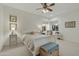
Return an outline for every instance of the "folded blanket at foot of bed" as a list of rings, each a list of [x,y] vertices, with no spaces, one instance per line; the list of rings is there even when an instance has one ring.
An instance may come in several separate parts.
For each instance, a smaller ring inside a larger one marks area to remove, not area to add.
[[[41,46],[40,49],[40,55],[47,56],[47,55],[50,56],[50,55],[53,56],[58,56],[59,54],[59,45],[53,42],[49,42],[51,43],[47,43]]]

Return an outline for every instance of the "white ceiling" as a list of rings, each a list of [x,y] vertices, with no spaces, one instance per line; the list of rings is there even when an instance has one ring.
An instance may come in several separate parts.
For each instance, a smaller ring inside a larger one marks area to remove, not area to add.
[[[60,15],[64,13],[66,13],[73,10],[79,9],[79,3],[55,3],[55,6],[51,7],[53,8],[53,12],[45,13],[45,14],[40,11],[42,10],[35,10],[38,8],[42,7],[40,3],[5,3],[3,4],[17,9],[18,9],[29,12],[35,14],[49,18],[51,18],[55,16]]]

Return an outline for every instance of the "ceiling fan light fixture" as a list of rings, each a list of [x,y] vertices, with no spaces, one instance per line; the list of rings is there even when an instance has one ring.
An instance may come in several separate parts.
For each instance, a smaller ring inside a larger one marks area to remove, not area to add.
[[[48,13],[49,11],[46,9],[42,9],[43,14],[44,13]]]
[[[53,11],[52,6],[56,5],[54,4],[56,3],[50,3],[52,4],[46,3],[41,3],[42,7],[37,9],[37,10],[41,9],[42,13],[46,13],[51,12]]]

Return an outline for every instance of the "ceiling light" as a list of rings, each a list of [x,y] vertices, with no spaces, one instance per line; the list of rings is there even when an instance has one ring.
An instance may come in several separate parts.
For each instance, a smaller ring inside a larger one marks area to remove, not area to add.
[[[50,12],[46,9],[43,9],[42,12],[45,13]]]

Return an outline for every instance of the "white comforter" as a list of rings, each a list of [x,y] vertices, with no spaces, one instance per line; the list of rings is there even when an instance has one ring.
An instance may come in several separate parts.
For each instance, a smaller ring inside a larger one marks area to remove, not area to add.
[[[29,51],[33,53],[35,55],[39,54],[39,50],[40,46],[45,44],[49,42],[48,38],[49,37],[45,35],[41,35],[35,34],[37,35],[32,35],[26,34],[28,35],[25,35],[23,39],[24,39],[24,43],[26,46],[28,50],[29,48]]]

